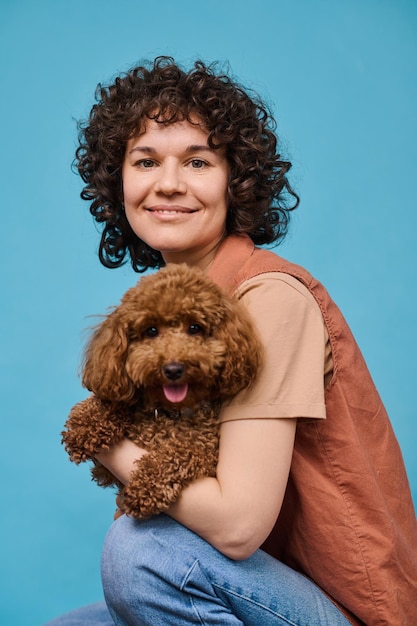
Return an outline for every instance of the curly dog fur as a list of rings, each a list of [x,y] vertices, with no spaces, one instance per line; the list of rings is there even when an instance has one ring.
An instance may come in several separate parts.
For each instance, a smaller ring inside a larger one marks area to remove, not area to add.
[[[220,289],[200,271],[184,265],[168,265],[156,273],[142,278],[137,285],[125,294],[121,302],[94,331],[85,352],[82,383],[94,394],[73,407],[62,434],[63,442],[71,460],[76,463],[93,460],[92,477],[100,486],[118,486],[124,512],[134,517],[145,518],[166,510],[177,498],[184,487],[199,476],[215,476],[218,450],[218,415],[221,403],[252,383],[261,361],[261,348],[248,316],[237,301],[224,295]],[[148,451],[137,463],[125,487],[93,457],[101,450],[107,449],[126,436]]]

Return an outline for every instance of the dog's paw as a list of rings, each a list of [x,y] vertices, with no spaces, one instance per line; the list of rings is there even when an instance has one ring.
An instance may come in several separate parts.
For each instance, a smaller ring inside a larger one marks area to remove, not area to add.
[[[131,474],[129,482],[123,491],[123,511],[130,516],[140,519],[145,519],[165,511],[176,501],[185,485],[179,478],[172,473],[167,472],[167,469],[160,456],[151,452],[143,456],[136,464],[135,470]]]
[[[124,491],[124,512],[141,520],[166,511],[177,500],[184,488],[196,479],[203,476],[216,476],[217,455],[216,450],[211,453],[203,450],[181,450],[179,445],[174,453],[169,445],[167,446],[159,446],[157,450],[151,450],[138,461],[134,470],[131,474],[129,482]]]
[[[70,429],[62,432],[61,435],[61,441],[71,461],[77,464],[90,460],[94,457],[94,450],[89,449],[88,441],[85,440]]]
[[[128,412],[117,405],[92,396],[73,406],[65,425],[66,429],[61,434],[63,443],[71,461],[78,463],[93,459],[97,453],[120,441],[125,436],[129,420]]]
[[[179,484],[173,485],[169,489],[165,488],[162,491],[155,488],[155,484],[152,485],[146,484],[137,485],[134,481],[124,488],[122,507],[123,512],[130,516],[140,519],[146,519],[164,512],[175,502],[181,492],[183,487]]]

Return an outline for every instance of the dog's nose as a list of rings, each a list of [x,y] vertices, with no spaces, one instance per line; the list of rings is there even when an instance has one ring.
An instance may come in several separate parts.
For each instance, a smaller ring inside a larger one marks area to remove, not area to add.
[[[163,368],[163,372],[166,378],[171,381],[176,381],[180,379],[183,375],[185,371],[185,367],[182,363],[178,362],[173,362],[166,364]]]

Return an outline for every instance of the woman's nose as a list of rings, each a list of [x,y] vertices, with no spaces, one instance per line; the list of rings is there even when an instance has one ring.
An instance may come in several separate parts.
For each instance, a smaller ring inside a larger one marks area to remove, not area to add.
[[[184,194],[187,190],[183,175],[179,166],[172,164],[166,164],[159,168],[159,176],[155,185],[155,191],[168,196],[178,193]]]

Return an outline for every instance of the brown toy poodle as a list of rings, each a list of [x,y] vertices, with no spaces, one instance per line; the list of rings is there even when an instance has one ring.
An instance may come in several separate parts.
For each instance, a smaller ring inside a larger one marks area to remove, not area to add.
[[[94,394],[73,407],[62,434],[64,443],[71,460],[76,463],[93,460],[92,477],[100,486],[118,486],[122,511],[134,517],[145,518],[166,510],[177,498],[184,487],[200,476],[215,476],[218,450],[218,415],[221,403],[252,383],[260,363],[261,348],[247,315],[238,302],[228,297],[198,269],[172,264],[144,278],[124,295],[121,302],[95,330],[86,349],[83,370],[83,384]],[[137,463],[125,487],[93,457],[102,449],[106,449],[127,436],[147,451]]]

